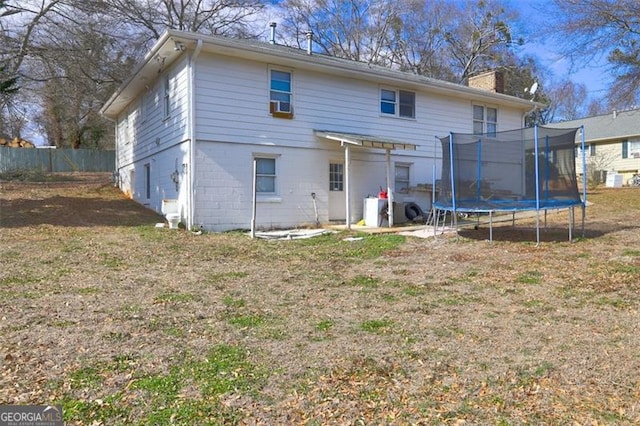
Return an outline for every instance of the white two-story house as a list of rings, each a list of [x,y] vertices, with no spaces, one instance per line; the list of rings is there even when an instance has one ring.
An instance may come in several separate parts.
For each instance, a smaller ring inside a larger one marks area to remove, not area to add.
[[[135,200],[159,212],[164,199],[178,199],[181,220],[186,227],[218,231],[250,228],[252,221],[258,229],[291,227],[335,221],[351,224],[363,218],[364,199],[385,191],[397,203],[416,203],[426,210],[431,206],[427,187],[440,177],[441,152],[437,138],[452,132],[489,132],[521,128],[525,114],[533,108],[532,102],[495,92],[494,87],[476,89],[377,66],[313,53],[311,42],[307,50],[285,47],[271,42],[231,39],[168,30],[156,43],[132,75],[105,104],[101,112],[116,123],[116,168],[121,189]]]

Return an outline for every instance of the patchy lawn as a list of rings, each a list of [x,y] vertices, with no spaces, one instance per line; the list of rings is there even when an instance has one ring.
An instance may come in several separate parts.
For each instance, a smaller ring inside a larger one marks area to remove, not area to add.
[[[496,225],[491,245],[486,227],[463,229],[458,236],[422,239],[393,235],[365,235],[361,241],[343,241],[348,232],[295,241],[251,240],[245,233],[203,234],[154,228],[161,218],[125,198],[102,175],[74,176],[72,181],[48,178],[43,182],[12,181],[0,183],[0,404],[62,404],[67,425],[223,424],[446,424],[464,421],[473,424],[638,424],[640,420],[640,189],[600,189],[589,194],[585,237],[567,242],[567,212],[550,214],[540,246],[536,246],[532,220]]]

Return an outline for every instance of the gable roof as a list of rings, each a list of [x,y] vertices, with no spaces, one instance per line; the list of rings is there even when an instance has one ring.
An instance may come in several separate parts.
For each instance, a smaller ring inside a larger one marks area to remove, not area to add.
[[[193,51],[201,51],[255,60],[272,64],[311,70],[354,78],[364,78],[384,84],[398,85],[404,88],[424,91],[516,108],[525,112],[536,106],[540,108],[545,105],[516,97],[461,85],[375,65],[316,53],[309,54],[306,50],[293,48],[250,39],[234,39],[218,36],[207,36],[199,34],[168,29],[158,40],[136,68],[129,79],[122,84],[101,109],[101,113],[110,118],[116,118],[158,74],[185,53],[189,54]]]
[[[634,109],[630,110],[617,112],[580,119],[555,123],[547,125],[548,127],[563,128],[567,128],[578,127],[584,124],[585,132],[585,140],[589,142],[603,142],[640,137],[640,109]]]

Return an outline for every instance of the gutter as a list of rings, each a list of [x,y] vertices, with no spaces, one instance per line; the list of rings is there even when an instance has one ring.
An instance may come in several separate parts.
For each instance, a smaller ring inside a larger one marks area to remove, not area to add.
[[[196,78],[195,65],[203,46],[203,41],[199,38],[196,42],[196,46],[193,52],[189,57],[188,65],[189,69],[189,132],[189,155],[188,182],[187,219],[187,229],[192,229],[195,222],[195,185],[196,157],[195,153],[196,147],[196,115],[195,84]]]

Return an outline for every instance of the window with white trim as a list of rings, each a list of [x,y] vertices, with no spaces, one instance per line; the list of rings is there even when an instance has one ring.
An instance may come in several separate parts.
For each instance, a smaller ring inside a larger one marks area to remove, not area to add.
[[[473,134],[487,134],[491,136],[495,136],[497,131],[497,108],[489,107],[482,105],[473,105]]]
[[[269,69],[270,87],[270,102],[269,111],[274,117],[291,118],[293,111],[292,73],[292,72],[279,69]]]
[[[150,163],[146,163],[145,165],[144,163],[145,186],[145,198],[150,200],[151,196],[151,170]]]
[[[171,110],[171,101],[172,93],[171,80],[169,76],[167,75],[164,80],[164,89],[163,110],[164,118],[169,117]]]
[[[276,158],[270,157],[259,157],[255,156],[256,164],[256,191],[258,194],[271,195],[276,194]]]
[[[415,92],[394,89],[380,88],[380,110],[381,114],[397,117],[408,118],[415,118]]]
[[[640,139],[636,139],[638,140],[629,140],[628,143],[628,154],[630,158],[640,158]]]
[[[330,163],[329,168],[330,168],[329,173],[329,181],[330,191],[344,191],[344,164],[340,163]]]
[[[395,177],[394,188],[395,192],[402,193],[407,193],[409,189],[410,185],[410,164],[402,163],[395,163]]]

